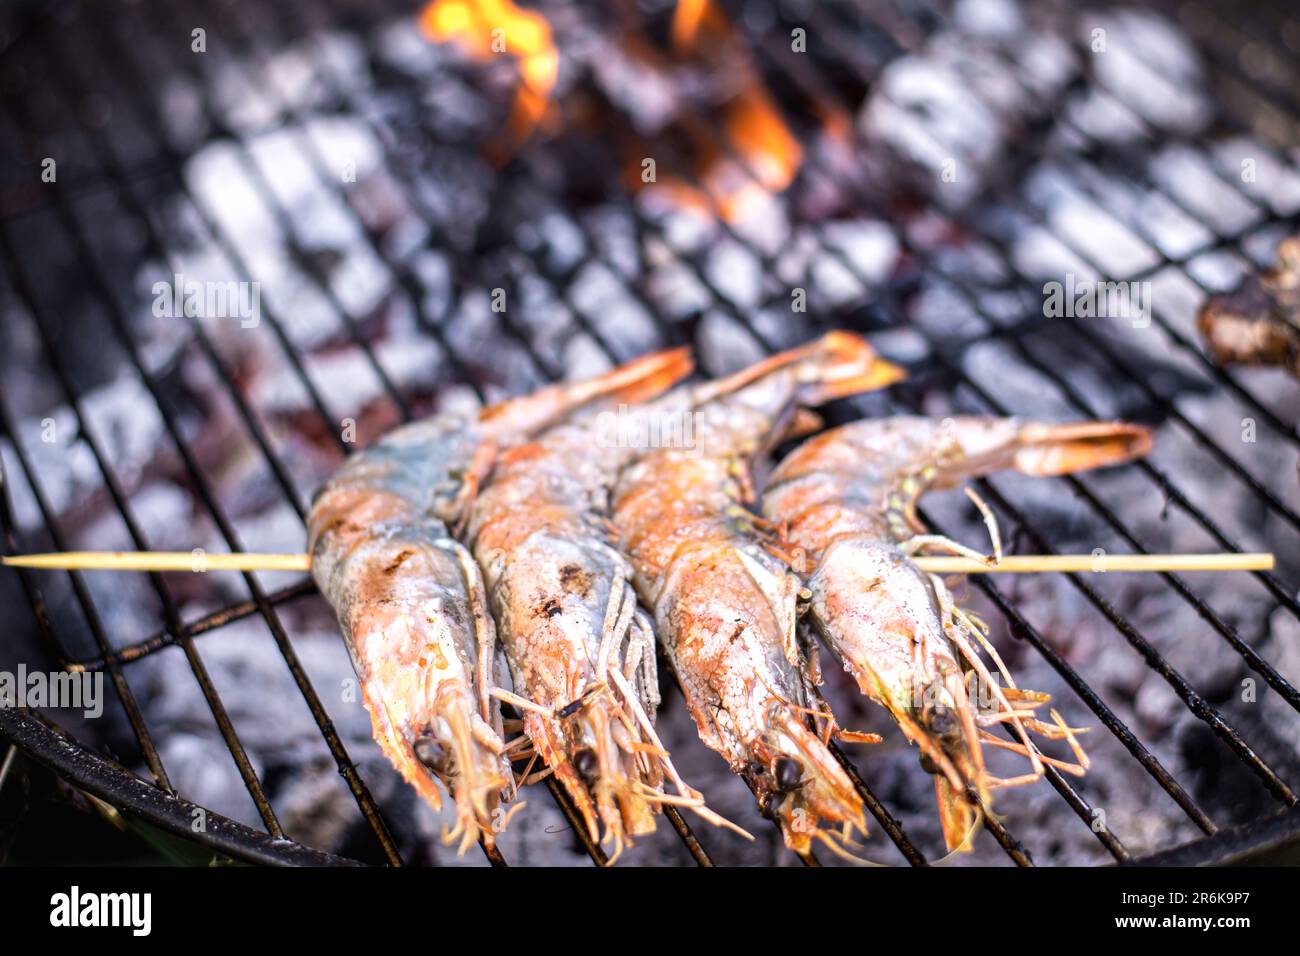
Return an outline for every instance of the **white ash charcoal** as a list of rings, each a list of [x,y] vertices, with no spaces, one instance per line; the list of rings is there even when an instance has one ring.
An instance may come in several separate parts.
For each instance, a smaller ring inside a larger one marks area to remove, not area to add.
[[[1041,104],[1055,102],[1079,75],[1079,64],[1077,58],[1072,52],[1067,38],[1049,33],[1037,33],[1030,42],[1022,44],[1012,36],[1010,45],[1006,48],[1012,56],[1018,81],[1029,87],[1038,97],[1039,110],[1043,108]]]
[[[763,295],[763,267],[753,251],[730,239],[724,239],[712,247],[703,270],[713,287],[737,307],[748,310],[757,306]]]
[[[249,65],[243,62],[220,62],[206,79],[207,95],[219,123],[236,132],[253,132],[271,127],[282,118],[278,96],[268,86],[251,82],[247,73]]]
[[[681,208],[676,197],[651,187],[638,194],[635,201],[642,206],[651,221],[646,226],[654,230],[670,250],[679,255],[688,257],[699,252],[718,240],[720,228],[712,218],[691,210]]]
[[[1214,236],[1201,221],[1191,216],[1162,193],[1150,192],[1140,197],[1133,207],[1134,219],[1144,224],[1147,235],[1163,255],[1175,259],[1185,259],[1195,251],[1213,242]]]
[[[324,106],[327,101],[328,87],[318,79],[319,68],[313,49],[302,45],[292,45],[277,50],[271,55],[251,65],[246,74],[252,84],[268,89],[278,102],[283,112],[310,110]]]
[[[1013,243],[1012,259],[1017,271],[1026,276],[1044,280],[1063,281],[1063,277],[1074,275],[1077,281],[1081,279],[1096,282],[1099,278],[1094,268],[1070,247],[1063,243],[1049,227],[1034,224],[1026,226],[1018,232]],[[1044,290],[1045,297],[1049,291]]]
[[[162,263],[155,260],[143,260],[132,281],[135,300],[139,305],[132,310],[138,351],[145,369],[154,374],[163,372],[173,364],[194,335],[194,320],[174,313],[175,298],[171,291],[175,283],[175,274]],[[212,266],[198,265],[197,275],[211,276],[220,275],[222,267],[213,262]]]
[[[251,266],[265,256],[281,254],[284,240],[273,217],[263,203],[239,158],[240,146],[218,141],[206,147],[187,162],[186,175],[187,185],[199,204]]]
[[[972,239],[956,245],[941,242],[935,248],[925,250],[933,264],[933,272],[942,276],[956,276],[973,283],[990,286],[1011,284],[1014,280],[1011,269],[1002,251],[978,239]]]
[[[283,791],[278,793],[275,805],[277,816],[287,836],[304,845],[337,853],[344,847],[349,828],[356,825],[361,812],[347,787],[339,787],[339,773],[333,761],[321,760],[302,768],[285,782]],[[349,752],[376,802],[382,806],[391,800],[394,784],[380,772],[377,764],[358,761],[356,754]]]
[[[769,258],[775,257],[788,241],[793,229],[790,219],[789,199],[802,201],[802,197],[791,197],[790,193],[798,192],[799,186],[792,186],[784,194],[774,193],[760,200],[745,203],[741,213],[731,225],[733,231],[742,242]]]
[[[331,248],[357,241],[359,233],[355,220],[340,197],[345,175],[357,181],[365,180],[379,162],[380,147],[364,123],[350,118],[314,117],[304,124],[275,130],[250,139],[247,144],[272,192],[288,216],[299,242],[306,248]],[[313,153],[319,154],[321,170],[314,159]],[[321,176],[338,177],[323,182]]]
[[[599,255],[624,276],[633,279],[641,272],[641,241],[636,233],[634,219],[628,211],[622,208],[606,209],[597,207],[583,214],[582,221],[591,238],[584,240],[583,250],[572,250],[582,255],[593,254],[585,245],[594,244]]]
[[[578,265],[587,255],[586,242],[581,230],[570,217],[558,212],[546,212],[538,220],[522,222],[516,229],[516,241],[519,247],[541,255],[541,268],[551,274],[566,273]]]
[[[872,286],[883,282],[889,275],[898,259],[899,244],[891,229],[883,223],[872,221],[827,223],[818,229],[818,251],[812,261],[811,275],[813,287],[834,305],[841,306],[869,294]]]
[[[308,377],[316,386],[331,413],[345,416],[388,394],[366,355],[357,347],[344,350],[306,356],[302,361]],[[413,338],[402,341],[383,340],[372,347],[376,360],[394,383],[404,388],[431,387],[439,370],[441,354],[432,340]],[[291,413],[306,408],[306,395],[298,378],[281,367],[277,373],[258,375],[250,389],[250,403],[269,414]]]
[[[871,334],[871,342],[878,352],[893,362],[904,364],[920,364],[929,359],[932,349],[927,339],[914,328],[904,327]]]
[[[1022,34],[1024,23],[1020,10],[1014,0],[958,0],[953,9],[953,19],[963,32],[977,37],[995,37],[1003,39],[1015,39]]]
[[[1134,183],[1116,178],[1106,168],[1084,164],[1081,169],[1083,179],[1099,205],[1110,210],[1123,211],[1124,221],[1140,232],[1145,241],[1152,243],[1165,256],[1184,259],[1197,249],[1213,244],[1214,234],[1199,217],[1186,211],[1160,190],[1144,188]]]
[[[185,74],[173,72],[164,78],[159,96],[160,102],[157,114],[164,127],[168,143],[179,151],[189,152],[200,146],[211,134],[211,126],[203,108],[203,90],[198,82]]]
[[[451,150],[435,150],[422,163],[427,173],[408,183],[414,195],[414,204],[433,231],[451,245],[462,251],[472,246],[491,213],[490,183],[484,178],[484,171],[479,160]]]
[[[454,291],[454,282],[451,264],[444,253],[433,250],[425,250],[412,259],[410,266],[411,271],[424,293],[420,304],[425,314],[437,322],[451,310]]]
[[[1220,173],[1224,178],[1240,183],[1242,189],[1258,201],[1266,204],[1279,216],[1293,215],[1300,210],[1300,168],[1294,160],[1288,164],[1270,148],[1256,140],[1243,136],[1234,136],[1216,143],[1211,147]]]
[[[680,95],[674,75],[666,73],[640,58],[629,55],[615,39],[604,39],[582,59],[591,70],[594,80],[610,101],[631,123],[634,129],[643,134],[652,134],[660,131],[671,122],[678,112]]]
[[[514,292],[516,304],[510,309],[514,324],[529,341],[533,350],[546,362],[557,363],[565,340],[572,334],[577,322],[567,305],[561,301],[554,286],[533,273],[518,278]]]
[[[961,365],[967,375],[997,396],[1000,403],[1013,408],[1034,408],[1036,416],[1065,419],[1071,417],[1072,409],[1050,382],[1031,368],[1026,368],[1012,347],[1000,341],[983,341],[970,346],[962,356]],[[1013,377],[1006,375],[1007,368],[1017,368],[1017,375]]]
[[[687,265],[665,256],[665,261],[659,265],[652,265],[643,281],[649,297],[660,312],[675,318],[685,318],[703,311],[712,303],[712,297],[709,291]],[[654,249],[654,243],[648,245],[648,249]]]
[[[860,119],[866,139],[890,150],[897,160],[914,168],[925,192],[930,195],[945,194],[957,205],[967,201],[981,188],[978,177],[999,155],[1007,135],[993,109],[969,90],[960,75],[946,65],[907,57],[887,66]],[[942,180],[947,163],[955,180]]]
[[[1079,252],[1108,276],[1122,277],[1154,266],[1160,260],[1155,250],[1109,212],[1088,197],[1077,193],[1060,196],[1047,211],[1049,226],[1073,249]]]
[[[80,404],[86,423],[118,480],[128,490],[139,480],[144,468],[168,451],[168,443],[156,405],[140,380],[126,374],[81,395]],[[37,418],[28,418],[17,423],[17,435],[28,455],[48,502],[56,515],[86,504],[103,486],[103,479],[89,446],[78,437],[76,417],[69,406],[60,406]],[[25,527],[39,516],[18,507],[15,501],[17,516]]]
[[[324,30],[311,33],[310,42],[313,56],[321,74],[347,79],[348,88],[355,92],[368,89],[374,81],[367,73],[367,45],[363,39],[352,33],[334,30]],[[408,34],[413,34],[406,19],[398,21]]]
[[[396,205],[388,202],[389,198],[397,196],[387,176],[370,178],[367,182],[367,188],[356,193],[361,215],[369,222],[386,221],[380,240],[380,254],[391,262],[404,263],[422,253],[432,240],[431,231],[426,223],[417,215],[405,211],[398,215]],[[394,214],[387,216],[378,212],[376,206],[386,206]],[[382,198],[372,205],[368,205],[375,194],[382,194]]]
[[[972,308],[978,315],[999,317],[999,324],[1010,325],[1025,322],[1034,322],[1042,317],[1043,301],[1041,294],[1018,288],[1008,289],[994,287],[982,289],[968,289],[973,300]]]
[[[264,825],[246,789],[228,750],[214,728],[210,736],[199,736],[185,732],[160,733],[156,725],[150,725],[158,745],[159,758],[167,770],[171,784],[191,802],[207,810],[260,830]],[[188,682],[197,696],[198,692],[191,675],[178,673],[177,679]],[[249,761],[255,773],[260,774],[262,769],[255,755],[249,754]]]
[[[782,283],[792,288],[798,287],[807,290],[811,285],[811,264],[814,257],[819,254],[817,237],[811,226],[800,226],[793,233],[776,258],[775,271]]]
[[[1147,131],[1138,115],[1113,97],[1099,95],[1095,91],[1089,96],[1072,99],[1065,108],[1069,124],[1061,126],[1053,131],[1052,144],[1076,153],[1086,147],[1089,140],[1109,145],[1141,143],[1147,135]]]
[[[1228,292],[1238,285],[1250,271],[1250,264],[1243,261],[1241,257],[1231,250],[1211,250],[1194,258],[1186,264],[1187,273],[1197,282],[1203,284],[1212,292]]]
[[[317,727],[264,621],[256,617],[231,623],[212,636],[197,642],[198,651],[256,771],[270,789],[272,780],[287,780],[307,772],[321,760],[328,760],[336,787],[343,787]],[[257,820],[236,769],[180,649],[167,649],[135,664],[133,686],[159,743],[165,765],[178,787],[198,804],[256,826]],[[295,635],[294,648],[347,748],[370,739],[370,723],[357,693],[355,702],[342,699],[346,688],[355,685],[355,675],[337,635]],[[267,794],[276,802],[274,789]]]
[[[294,349],[309,352],[347,338],[348,334],[345,322],[338,309],[329,299],[316,281],[298,270],[283,259],[275,264],[267,263],[266,278],[257,277],[260,305],[276,319]],[[236,323],[226,323],[233,328]]]
[[[474,137],[487,137],[500,128],[504,118],[494,105],[505,101],[509,94],[503,85],[499,95],[495,89],[467,84],[459,75],[440,71],[436,81],[420,92],[420,105],[423,111],[422,122],[440,139],[447,142],[455,142]]]
[[[916,322],[930,334],[940,340],[961,341],[973,338],[988,331],[988,322],[972,310],[967,298],[950,284],[942,281],[936,281],[929,284],[916,295],[909,306],[909,313],[914,316]]]
[[[303,528],[302,521],[297,512],[277,489],[277,498],[254,511],[240,508],[240,503],[236,500],[231,503],[228,510],[234,513],[233,519],[236,532],[243,550],[250,552],[290,552],[300,546],[303,538]],[[272,588],[284,585],[291,579],[281,578],[270,584]]]
[[[453,384],[440,390],[438,411],[468,416],[476,414],[482,407],[482,403],[469,385]]]
[[[631,294],[624,284],[601,263],[590,262],[581,269],[570,290],[569,297],[575,310],[584,315],[606,340],[616,343],[624,350],[620,357],[629,358],[654,347],[658,340],[658,333],[650,316]]]
[[[1162,270],[1151,278],[1151,294],[1152,312],[1191,338],[1195,330],[1196,313],[1205,298],[1205,292],[1179,267],[1171,267]]]
[[[1092,51],[1092,70],[1105,91],[1091,91],[1090,96],[1108,96],[1117,98],[1157,129],[1191,135],[1200,132],[1209,122],[1211,110],[1206,93],[1206,80],[1197,52],[1176,25],[1154,11],[1134,9],[1130,10],[1085,10],[1077,14],[1076,38],[1086,50]]]
[[[154,479],[129,494],[129,512],[141,534],[153,550],[189,550],[215,530],[203,512],[196,509],[194,501],[189,492],[175,484]],[[119,550],[133,547],[120,518],[112,512],[82,527],[77,539],[83,550]]]
[[[1148,674],[1137,693],[1134,702],[1134,708],[1138,717],[1142,722],[1141,732],[1144,738],[1164,734],[1180,719],[1180,712],[1183,708],[1181,700],[1165,680],[1157,675]]]
[[[340,304],[347,314],[357,318],[363,318],[379,309],[394,287],[393,277],[388,265],[368,248],[354,247],[347,251],[330,271],[329,284]]]
[[[716,377],[732,373],[763,359],[768,354],[750,330],[730,316],[716,309],[710,309],[703,317],[698,328],[696,345],[698,365],[705,374]]]
[[[438,45],[431,42],[419,30],[413,29],[409,18],[401,18],[382,25],[375,29],[371,35],[376,61],[415,78],[424,76],[444,60]],[[358,66],[365,61],[363,57],[358,57]],[[350,72],[342,75],[349,76],[354,75]]]
[[[859,302],[871,291],[867,284],[876,285],[888,278],[898,259],[899,245],[891,227],[873,220],[831,222],[818,227],[799,227],[780,255],[776,268],[781,280],[789,286],[803,288],[815,304],[836,308]]]
[[[1268,628],[1269,640],[1266,657],[1282,677],[1293,685],[1300,683],[1300,622],[1287,608],[1279,607],[1273,611],[1268,620]]]
[[[1056,38],[1028,39],[1028,47],[1042,45],[1044,49],[1031,55],[982,46],[968,36],[948,32],[931,38],[924,51],[898,59],[885,69],[858,118],[865,139],[885,150],[888,162],[910,168],[910,183],[946,208],[960,208],[980,194],[1034,114],[1045,110],[1073,75],[1067,51]],[[1035,65],[1034,87],[1026,87],[1014,60],[1027,56]],[[885,165],[883,176],[896,176],[900,170]],[[867,160],[878,166],[884,161],[871,155]],[[1063,64],[1057,72],[1050,64]]]
[[[537,374],[532,362],[523,348],[515,343],[501,317],[492,311],[490,306],[491,294],[485,289],[471,289],[460,298],[457,308],[442,326],[441,330],[452,353],[470,368],[477,366],[490,372],[492,381],[496,383],[519,383],[521,388]]]
[[[566,380],[577,381],[603,374],[611,368],[609,356],[596,340],[584,332],[579,332],[563,345],[563,358]]]
[[[746,315],[759,336],[774,349],[782,350],[799,346],[817,337],[819,330],[813,327],[806,314],[792,313],[788,297],[783,296],[770,306],[757,308]]]
[[[1153,182],[1167,190],[1194,214],[1201,216],[1212,228],[1225,235],[1241,232],[1261,219],[1262,213],[1232,185],[1217,176],[1212,165],[1205,155],[1185,147],[1172,145],[1159,151],[1149,158],[1148,165]]]

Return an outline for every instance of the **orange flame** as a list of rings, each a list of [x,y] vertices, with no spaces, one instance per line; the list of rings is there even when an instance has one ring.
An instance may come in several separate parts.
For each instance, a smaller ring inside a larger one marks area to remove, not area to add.
[[[803,159],[801,146],[781,119],[780,111],[759,77],[758,71],[724,13],[710,0],[678,0],[670,30],[674,49],[680,59],[722,56],[738,80],[739,91],[721,106],[723,142],[700,141],[697,187],[673,178],[662,184],[678,201],[735,222],[791,183]],[[514,0],[431,0],[420,15],[420,29],[430,40],[456,42],[472,57],[485,63],[493,54],[510,54],[518,63],[519,80],[506,129],[510,152],[527,138],[547,119],[557,78],[559,59],[550,23],[541,13],[515,5]],[[500,159],[501,143],[492,149]]]
[[[802,148],[781,119],[780,113],[743,49],[736,47],[735,55],[740,58],[736,67],[745,79],[740,91],[724,106],[724,122],[731,155],[716,150],[699,174],[709,199],[723,217],[732,222],[742,219],[758,204],[790,185],[803,159]],[[672,43],[680,53],[698,52],[707,34],[718,48],[734,39],[734,32],[725,15],[709,0],[678,0],[671,25]],[[680,197],[694,192],[678,183],[672,186]],[[699,197],[691,205],[700,205]]]
[[[517,7],[511,0],[436,0],[425,7],[420,17],[420,26],[424,34],[433,41],[456,41],[474,58],[486,62],[491,55],[509,53],[518,61],[520,81],[507,125],[511,136],[517,142],[525,140],[545,117],[557,78],[559,58],[552,37],[551,25],[541,13]]]
[[[742,218],[753,202],[766,198],[765,193],[775,193],[785,189],[791,182],[802,160],[802,149],[783,122],[770,97],[761,85],[751,85],[735,98],[727,107],[726,128],[730,139],[746,168],[744,187],[722,198],[722,213],[730,220]]]
[[[702,28],[706,25],[716,32],[726,31],[725,21],[711,4],[711,0],[679,0],[675,8],[671,29],[672,40],[678,50],[693,50]]]

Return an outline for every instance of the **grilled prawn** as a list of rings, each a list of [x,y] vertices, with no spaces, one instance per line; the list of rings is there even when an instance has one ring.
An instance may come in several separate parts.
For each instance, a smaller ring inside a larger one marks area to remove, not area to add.
[[[743,505],[750,497],[749,464],[790,428],[796,410],[895,381],[900,370],[878,358],[866,341],[846,333],[832,333],[806,347],[781,354],[709,387],[696,411],[693,447],[654,449],[623,470],[614,490],[612,519],[634,570],[633,584],[653,616],[656,632],[671,662],[700,735],[753,789],[762,812],[779,824],[787,847],[803,854],[817,838],[842,855],[845,851],[835,838],[865,831],[864,807],[851,782],[825,743],[834,726],[817,692],[796,633],[797,597],[802,584],[788,566],[763,547],[763,537]],[[823,829],[823,820],[843,830]]]
[[[467,550],[454,540],[449,528],[461,522],[498,449],[524,440],[598,397],[618,394],[680,362],[678,352],[648,356],[592,380],[555,386],[487,408],[476,417],[440,416],[400,428],[350,459],[317,494],[307,522],[313,577],[337,613],[380,748],[408,782],[436,809],[442,804],[435,776],[455,798],[457,824],[444,838],[459,841],[461,851],[480,838],[489,845],[508,817],[499,797],[511,780],[498,705],[490,697],[495,628],[488,613],[480,570]]]
[[[654,732],[658,685],[653,630],[630,585],[631,567],[614,545],[607,519],[609,488],[620,466],[636,453],[635,444],[608,441],[608,409],[597,414],[594,408],[501,455],[490,483],[474,502],[466,539],[483,569],[487,592],[513,679],[514,693],[496,692],[521,710],[534,753],[569,792],[593,840],[611,843],[611,863],[633,837],[654,831],[657,807],[666,801],[691,806],[713,822],[725,822],[702,807],[703,800],[681,780]],[[695,389],[681,388],[652,404],[620,407],[617,414],[646,420],[688,407]],[[622,393],[617,397],[628,404],[662,390],[692,370],[686,353],[641,384],[640,394]],[[674,796],[660,792],[666,774],[677,789]]]
[[[963,845],[974,821],[967,788],[986,799],[991,788],[1029,782],[1041,776],[1045,763],[1080,774],[1088,763],[1073,734],[1053,711],[1053,724],[1035,718],[1034,710],[1049,698],[1016,688],[976,618],[958,609],[940,578],[922,572],[908,557],[925,548],[971,554],[953,541],[924,533],[914,508],[923,492],[1009,467],[1031,475],[1060,475],[1123,462],[1145,454],[1150,448],[1150,432],[1136,425],[1099,422],[1052,424],[977,417],[937,420],[901,417],[855,423],[828,431],[797,448],[773,471],[761,502],[765,517],[780,526],[811,591],[809,614],[813,627],[864,694],[885,708],[920,751],[923,764],[935,777],[942,826],[950,850]],[[984,768],[981,743],[1014,749],[1031,759],[1033,773],[1010,779],[992,779]],[[1069,740],[1078,763],[1052,761],[1040,753],[1026,731]],[[1008,686],[1000,688],[979,656],[977,644],[989,651]],[[1019,744],[990,734],[985,728],[1000,721],[1014,727]],[[968,676],[980,690],[973,702]]]

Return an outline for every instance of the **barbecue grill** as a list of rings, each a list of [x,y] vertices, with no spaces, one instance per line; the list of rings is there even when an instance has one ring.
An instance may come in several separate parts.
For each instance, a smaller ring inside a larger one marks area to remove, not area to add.
[[[1016,670],[1046,680],[1073,724],[1090,723],[1094,771],[1002,794],[973,860],[1210,863],[1247,859],[1300,838],[1295,782],[1298,717],[1300,387],[1277,371],[1217,368],[1195,336],[1195,306],[1270,261],[1276,242],[1300,226],[1300,21],[1282,4],[1157,3],[1155,10],[1002,2],[720,3],[745,70],[697,70],[666,89],[646,81],[623,38],[666,51],[674,5],[647,1],[634,16],[544,0],[561,64],[546,119],[509,142],[518,60],[475,56],[420,35],[418,4],[291,3],[15,4],[0,22],[4,191],[0,200],[0,296],[6,342],[0,398],[6,552],[100,548],[293,549],[313,487],[351,450],[432,407],[487,401],[660,347],[692,342],[713,374],[836,326],[864,331],[912,374],[902,387],[831,409],[830,420],[893,412],[1132,417],[1158,424],[1156,455],[1115,475],[976,483],[1020,550],[1276,550],[1280,568],[1227,581],[1169,573],[1138,582],[1079,574],[1013,585],[981,576],[968,589]],[[0,707],[0,730],[22,753],[123,812],[237,860],[289,864],[451,862],[367,740],[364,712],[322,649],[332,621],[310,581],[271,574],[168,576],[18,571],[0,580],[15,663],[106,676],[105,719],[76,723],[59,712]],[[875,818],[874,856],[921,866],[942,854],[914,751],[836,751]],[[663,832],[621,862],[775,862],[783,855],[770,833],[751,846],[694,825],[670,807]],[[152,312],[152,282],[176,277],[255,283],[261,296],[258,323]],[[1071,274],[1093,281],[1151,284],[1150,309],[1137,316],[1044,315],[1044,283]],[[785,137],[801,145],[786,182],[773,183],[772,159],[728,126],[737,78],[760,84]],[[688,780],[753,816],[719,761],[696,741],[665,678],[664,733]],[[604,862],[553,779],[514,823]],[[288,713],[312,732],[303,757],[267,756]],[[973,515],[926,499],[928,523],[969,542]],[[921,149],[902,133],[956,123],[955,140]],[[235,658],[253,648],[278,671],[273,686]],[[491,863],[551,860],[532,843],[520,859],[504,837]],[[316,790],[293,789],[286,767],[315,768]],[[282,820],[336,816],[342,836]]]

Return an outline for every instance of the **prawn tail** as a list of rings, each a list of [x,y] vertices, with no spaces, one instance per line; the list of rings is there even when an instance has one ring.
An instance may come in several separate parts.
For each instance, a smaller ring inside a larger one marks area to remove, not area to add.
[[[1011,462],[1017,470],[1029,475],[1046,476],[1062,475],[1124,463],[1146,455],[1152,447],[1151,431],[1143,426],[1119,422],[1084,422],[1060,424],[1029,422],[1022,427],[1009,451]]]
[[[867,340],[855,334],[837,330],[828,333],[809,345],[809,353],[802,361],[799,371],[801,386],[799,396],[801,404],[816,406],[839,398],[882,389],[906,378],[905,369],[882,358]]]
[[[818,405],[836,398],[883,388],[906,377],[904,370],[880,357],[867,340],[853,333],[837,329],[806,345],[779,353],[706,386],[701,393],[701,403],[731,394],[756,381],[780,371],[793,370],[800,383],[800,403],[809,406]]]
[[[502,402],[484,410],[479,422],[501,427],[508,431],[534,432],[558,421],[580,408],[599,399],[615,399],[632,404],[654,397],[690,374],[694,366],[689,348],[684,347],[651,353],[626,363],[602,375],[577,382],[561,383],[543,388],[528,395]]]

